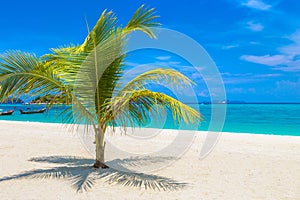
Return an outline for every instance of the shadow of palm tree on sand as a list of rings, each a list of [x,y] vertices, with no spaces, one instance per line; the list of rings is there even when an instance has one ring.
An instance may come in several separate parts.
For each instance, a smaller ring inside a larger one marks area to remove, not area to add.
[[[187,186],[187,183],[178,182],[172,179],[160,176],[134,172],[135,171],[129,171],[124,166],[132,163],[139,164],[145,164],[148,162],[157,162],[161,159],[168,159],[166,158],[149,158],[145,159],[133,158],[123,160],[119,159],[107,162],[107,166],[114,166],[114,168],[102,169],[96,169],[91,167],[94,161],[93,159],[89,159],[77,157],[65,156],[51,156],[49,157],[39,157],[28,160],[34,162],[62,164],[64,166],[60,166],[46,169],[40,169],[28,171],[18,174],[1,178],[0,177],[0,182],[9,180],[25,178],[32,178],[45,179],[49,178],[64,179],[70,181],[73,187],[79,192],[88,190],[92,188],[96,181],[101,179],[110,184],[117,184],[122,186],[138,188],[148,190],[146,189],[157,190],[170,191],[182,189],[183,187]],[[123,166],[125,170],[122,170]],[[113,169],[116,168],[121,170]]]

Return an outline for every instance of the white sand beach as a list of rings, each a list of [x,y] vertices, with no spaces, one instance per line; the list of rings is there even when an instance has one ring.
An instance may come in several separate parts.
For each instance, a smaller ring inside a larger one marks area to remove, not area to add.
[[[0,121],[0,200],[23,199],[108,199],[219,199],[234,200],[249,199],[295,200],[300,199],[300,137],[245,134],[223,133],[214,150],[203,160],[198,159],[204,137],[204,132],[197,132],[196,137],[189,149],[181,158],[171,165],[144,175],[137,174],[138,178],[153,181],[158,176],[165,183],[170,182],[169,189],[160,191],[151,189],[146,189],[137,185],[133,186],[124,186],[120,184],[122,178],[130,177],[131,174],[113,171],[101,172],[97,179],[92,177],[89,190],[77,191],[80,181],[79,175],[83,176],[91,172],[97,173],[97,170],[90,168],[88,164],[92,162],[93,156],[83,147],[78,136],[70,133],[62,125],[37,123]],[[169,130],[162,130],[166,134],[150,142],[145,140],[145,146],[129,144],[128,136],[110,136],[111,141],[115,140],[121,147],[128,146],[135,152],[143,151],[143,147],[148,148],[156,148],[155,144],[165,145],[172,139],[173,132]],[[69,175],[74,181],[65,178],[57,179],[64,173]],[[142,134],[154,130],[148,129],[138,129]],[[175,183],[185,184],[178,188]],[[110,178],[120,176],[120,179]],[[110,152],[106,152],[108,158]]]

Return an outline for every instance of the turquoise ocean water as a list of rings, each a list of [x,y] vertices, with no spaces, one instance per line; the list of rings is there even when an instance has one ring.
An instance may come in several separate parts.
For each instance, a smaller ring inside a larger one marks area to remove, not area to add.
[[[224,126],[222,130],[224,132],[231,132],[248,133],[263,134],[286,135],[300,136],[300,104],[228,104]],[[23,105],[5,105],[0,105],[0,110],[8,110],[16,106],[16,111],[10,116],[0,116],[0,120],[25,121],[38,122],[59,123],[63,123],[63,118],[60,114],[64,107],[65,106],[57,106],[46,113],[41,114],[23,115],[19,113],[18,109],[25,109],[29,106]],[[144,127],[172,129],[189,129],[208,130],[210,120],[212,105],[207,105],[189,104],[193,107],[199,107],[204,119],[198,127],[184,124],[180,127],[174,123],[170,114],[167,114],[166,118],[161,117],[157,117],[157,121],[150,122]],[[36,105],[30,105],[30,108],[35,109],[43,108],[42,106]]]

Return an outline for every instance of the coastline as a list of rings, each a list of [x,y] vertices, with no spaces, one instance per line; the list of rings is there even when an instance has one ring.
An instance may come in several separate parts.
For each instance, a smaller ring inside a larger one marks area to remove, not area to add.
[[[238,132],[232,131],[231,132],[227,131],[222,131],[219,133],[223,134],[227,134],[248,135],[255,135],[270,136],[289,137],[296,137],[300,138],[300,134],[298,135],[293,135],[279,134],[261,133],[242,132]],[[67,126],[71,124],[60,123],[56,122],[47,122],[29,121],[23,121],[5,120],[1,120],[0,118],[0,125],[2,121],[3,122],[4,122],[20,124],[45,124],[57,126]],[[211,131],[199,130],[183,130],[183,129],[180,131],[191,131],[193,132],[206,133]],[[139,129],[152,129],[156,130],[158,128],[153,128],[143,127],[141,128],[136,128]],[[172,131],[176,131],[179,129],[168,129],[166,128],[161,130]],[[127,127],[130,128],[132,127]]]
[[[188,184],[185,188],[174,191],[161,191],[128,187],[116,184],[108,184],[105,179],[97,179],[90,190],[78,193],[69,180],[43,177],[30,178],[26,177],[4,180],[4,177],[11,177],[26,172],[50,169],[58,169],[63,163],[39,162],[33,162],[32,158],[47,158],[55,156],[64,161],[65,156],[83,158],[93,160],[93,156],[83,147],[78,136],[69,133],[66,128],[58,124],[48,124],[44,123],[0,121],[1,130],[0,135],[0,187],[1,199],[92,199],[100,196],[106,199],[123,199],[127,197],[131,199],[147,199],[151,198],[172,199],[285,199],[300,199],[300,193],[300,154],[300,136],[286,136],[250,134],[223,133],[213,151],[203,160],[199,160],[199,155],[206,131],[196,133],[194,141],[184,155],[174,163],[159,170],[149,173],[162,177],[170,178]],[[145,141],[146,146],[140,146],[130,143],[127,136],[111,136],[119,141],[120,147],[128,146],[137,152],[142,151],[141,147],[152,149],[159,145],[167,144],[174,134],[174,130],[162,130],[162,136],[154,143]],[[138,129],[143,133],[148,133],[155,129]],[[75,166],[63,164],[71,169]]]
[[[281,135],[300,136],[299,114],[300,110],[300,104],[265,104],[267,105],[259,104],[228,104],[227,108],[225,124],[222,120],[217,120],[218,127],[223,127],[223,132],[247,133],[254,134]],[[18,109],[27,109],[27,107],[17,106],[15,113],[10,116],[1,116],[0,120],[24,121],[52,123],[63,123],[64,119],[60,114],[64,108],[63,104],[62,107],[58,106],[54,107],[43,115],[21,115],[18,111]],[[183,123],[180,129],[188,129],[186,130],[197,129],[203,131],[209,130],[211,120],[216,120],[211,118],[212,116],[212,109],[210,105],[200,105],[199,107],[204,119],[198,127],[189,128],[191,127]],[[175,125],[173,120],[168,116],[163,123],[152,121],[145,126],[156,128],[170,129],[177,130],[179,127]],[[5,108],[0,106],[4,110],[8,110],[9,107]],[[35,109],[41,109],[41,107],[35,107]]]

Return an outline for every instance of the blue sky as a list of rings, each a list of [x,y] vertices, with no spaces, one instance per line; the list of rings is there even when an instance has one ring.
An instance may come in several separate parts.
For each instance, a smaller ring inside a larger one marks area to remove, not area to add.
[[[107,8],[114,11],[118,16],[120,24],[125,24],[134,12],[142,3],[150,7],[155,7],[160,17],[159,21],[164,27],[176,30],[191,37],[204,47],[216,64],[223,78],[228,100],[242,100],[250,102],[300,102],[300,2],[296,0],[220,0],[213,1],[207,0],[187,0],[183,1],[175,0],[171,1],[167,0],[137,0],[133,1],[113,0],[57,1],[59,0],[45,1],[27,0],[29,1],[2,1],[0,5],[1,9],[0,16],[0,53],[10,49],[19,49],[23,51],[34,52],[40,55],[47,53],[49,48],[71,43],[78,44],[82,42],[87,33],[85,17],[91,26],[94,25],[103,9]],[[175,56],[156,51],[151,53],[154,60],[185,66],[189,64]],[[200,100],[208,100],[210,95],[201,81],[201,77],[197,77],[200,86],[196,88]],[[131,58],[130,62],[137,64],[143,64],[140,54]],[[194,76],[190,73],[185,75]]]

